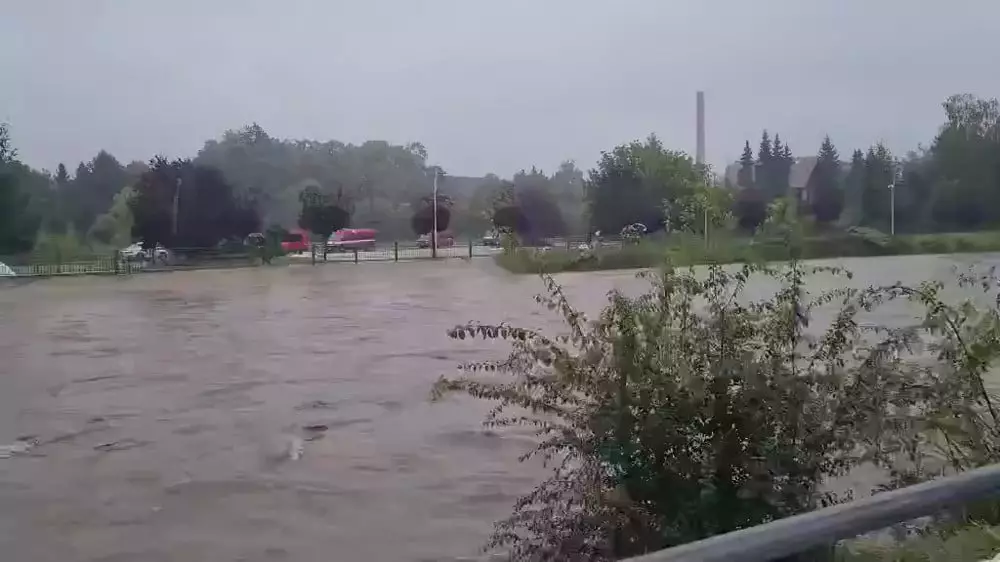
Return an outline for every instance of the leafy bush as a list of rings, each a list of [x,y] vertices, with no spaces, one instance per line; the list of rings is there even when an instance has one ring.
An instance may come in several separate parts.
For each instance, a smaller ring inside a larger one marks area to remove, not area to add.
[[[439,379],[434,396],[457,391],[497,403],[484,422],[491,427],[526,425],[536,428],[540,442],[530,454],[554,463],[553,475],[516,503],[512,516],[498,523],[489,546],[509,548],[514,560],[612,560],[751,526],[849,499],[824,492],[823,484],[867,463],[886,470],[886,489],[999,460],[995,404],[982,380],[1000,352],[1000,314],[995,306],[978,310],[968,303],[953,308],[940,300],[941,283],[843,289],[811,295],[806,287],[809,275],[851,276],[847,271],[811,267],[793,261],[776,267],[746,264],[735,268],[709,267],[706,274],[667,266],[660,273],[642,273],[651,282],[647,293],[632,298],[614,290],[600,316],[591,321],[573,307],[552,277],[544,277],[546,292],[537,301],[561,314],[567,332],[559,337],[508,325],[466,324],[449,331],[452,338],[506,339],[513,348],[506,360],[468,363],[459,377]],[[858,317],[896,299],[919,305],[926,312],[917,327],[867,327]],[[956,280],[963,288],[977,286],[996,299],[994,272],[982,276],[962,275]],[[759,277],[778,283],[773,296],[752,300],[743,289]],[[821,308],[836,312],[829,327],[810,326],[810,317]],[[954,521],[970,514],[945,514]]]
[[[112,255],[112,251],[97,252],[77,236],[71,228],[66,234],[39,233],[36,238],[35,245],[30,257],[30,262],[53,264],[92,260],[96,258],[102,258],[106,259]]]

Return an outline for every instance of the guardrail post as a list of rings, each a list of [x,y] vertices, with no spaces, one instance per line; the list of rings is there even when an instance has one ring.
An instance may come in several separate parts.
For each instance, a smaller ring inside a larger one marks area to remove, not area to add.
[[[354,259],[354,263],[357,264],[358,262],[358,252],[357,248],[355,248],[353,249]]]
[[[470,260],[473,256],[473,241],[470,237],[468,244],[468,253]]]
[[[314,265],[316,264],[316,248],[315,244],[311,244],[310,246],[311,252],[311,264]]]
[[[117,251],[113,251],[112,258],[113,262],[114,272],[116,275],[120,274],[119,267],[119,252]]]
[[[398,241],[394,241],[394,245],[393,249],[394,253],[394,261],[397,262],[399,261],[399,250]]]

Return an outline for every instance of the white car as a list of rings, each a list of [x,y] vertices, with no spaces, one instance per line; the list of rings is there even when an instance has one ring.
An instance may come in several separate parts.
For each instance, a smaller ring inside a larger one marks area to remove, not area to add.
[[[147,256],[147,259],[154,259],[162,261],[169,259],[169,251],[158,243],[154,249],[145,251],[145,255]]]
[[[129,246],[121,250],[121,254],[123,258],[128,259],[137,259],[144,254],[141,243],[134,243]]]
[[[0,262],[0,277],[17,277],[16,272],[10,267],[2,262]]]
[[[163,261],[169,259],[169,251],[159,244],[154,249],[148,250],[144,250],[140,241],[132,244],[121,251],[122,257],[127,260],[158,260]]]

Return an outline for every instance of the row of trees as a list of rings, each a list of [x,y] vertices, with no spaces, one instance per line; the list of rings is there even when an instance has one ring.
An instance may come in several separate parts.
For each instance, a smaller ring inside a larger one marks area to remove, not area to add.
[[[747,140],[740,160],[737,181],[739,192],[734,209],[741,225],[749,229],[755,229],[763,219],[767,204],[777,197],[792,196],[804,204],[800,207],[822,225],[857,226],[888,229],[894,214],[896,229],[911,232],[992,228],[1000,224],[1000,211],[994,203],[1000,200],[1000,106],[996,99],[983,99],[965,94],[949,97],[943,104],[946,120],[930,145],[897,157],[881,142],[864,149],[854,149],[848,162],[841,160],[840,153],[829,136],[825,137],[814,158],[795,159],[787,145],[782,145],[777,134],[772,142],[765,130],[756,157]],[[805,184],[791,186],[789,180],[793,166],[802,166],[804,172],[797,179]]]
[[[630,224],[642,223],[649,232],[691,224],[692,208],[716,218],[732,210],[740,226],[751,232],[761,225],[769,202],[784,195],[798,196],[803,210],[821,225],[887,227],[892,213],[888,185],[894,184],[896,227],[907,232],[994,227],[1000,220],[1000,155],[1000,109],[997,102],[959,94],[944,102],[946,121],[931,144],[898,159],[882,144],[851,152],[850,162],[843,162],[831,138],[825,138],[815,157],[797,158],[778,134],[763,133],[756,153],[746,141],[734,190],[712,190],[712,175],[684,154],[666,149],[655,136],[618,146],[604,154],[588,174],[566,161],[551,175],[533,167],[504,180],[492,174],[481,178],[452,177],[427,162],[427,150],[417,142],[401,146],[378,140],[355,145],[331,141],[274,139],[256,124],[224,133],[220,139],[208,141],[193,159],[168,162],[161,158],[124,165],[105,150],[77,166],[73,176],[61,163],[54,173],[35,170],[18,161],[6,127],[2,131],[0,214],[6,218],[0,228],[0,255],[30,250],[41,232],[81,236],[100,244],[123,245],[139,237],[167,244],[197,245],[217,235],[219,224],[249,226],[251,209],[258,218],[257,225],[301,226],[319,234],[348,225],[376,228],[387,238],[404,238],[428,232],[436,212],[439,227],[471,235],[497,227],[510,228],[529,240],[594,232],[617,233]],[[196,234],[192,229],[208,216],[196,208],[201,197],[226,202],[223,212],[244,213],[239,220],[217,221]],[[439,209],[433,209],[429,197],[436,174],[440,182]],[[174,199],[182,201],[174,231]],[[170,215],[170,230],[162,223]]]
[[[9,155],[10,184],[21,199],[8,198],[3,209],[20,217],[20,243],[3,245],[0,254],[20,253],[30,248],[40,233],[60,235],[120,247],[140,237],[148,244],[195,246],[218,234],[218,224],[250,224],[245,220],[217,222],[196,233],[193,229],[205,216],[194,214],[203,191],[209,192],[214,201],[226,199],[226,208],[254,209],[261,225],[306,228],[319,236],[347,225],[379,229],[385,238],[405,238],[429,232],[434,212],[430,199],[435,174],[439,177],[438,227],[472,235],[494,228],[495,203],[505,197],[523,199],[534,230],[545,236],[584,232],[583,173],[568,161],[551,177],[536,169],[519,173],[509,182],[491,174],[481,178],[451,177],[438,167],[427,164],[427,151],[418,143],[395,145],[380,140],[354,145],[334,141],[284,140],[271,137],[256,123],[240,129],[225,132],[220,139],[207,141],[196,157],[169,162],[162,158],[122,165],[114,156],[104,151],[77,166],[75,176],[61,163],[54,173],[34,170]],[[8,147],[11,140],[4,127],[4,141]],[[182,202],[175,210],[174,199]]]

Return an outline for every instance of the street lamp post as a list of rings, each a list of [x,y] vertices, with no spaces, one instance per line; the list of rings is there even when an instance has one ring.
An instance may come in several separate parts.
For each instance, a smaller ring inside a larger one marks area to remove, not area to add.
[[[887,186],[890,192],[890,234],[894,236],[895,234],[895,183],[891,183]]]
[[[897,168],[894,172],[894,180],[887,186],[890,193],[890,233],[893,237],[895,234],[895,190],[901,179],[901,171]]]
[[[432,207],[432,227],[431,240],[432,258],[437,258],[437,241],[438,219],[437,197],[438,193],[438,179],[439,171],[436,167],[433,180]]]
[[[173,237],[176,237],[178,228],[179,200],[182,183],[182,180],[179,176],[176,180],[176,187],[173,199],[172,210],[172,233]]]

